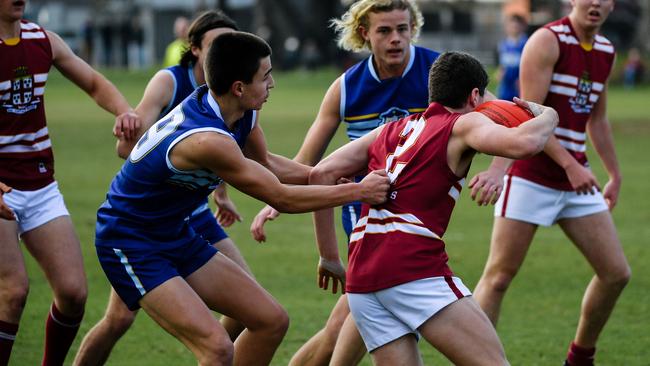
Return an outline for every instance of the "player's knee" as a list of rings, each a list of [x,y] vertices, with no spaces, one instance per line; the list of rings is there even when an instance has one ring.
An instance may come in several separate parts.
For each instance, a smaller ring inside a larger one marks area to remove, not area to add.
[[[618,288],[624,288],[630,280],[631,276],[631,271],[630,266],[626,264],[615,270],[609,272],[604,276],[603,280],[610,286]]]
[[[3,287],[0,291],[0,297],[3,304],[6,312],[15,316],[20,316],[25,306],[29,291],[29,284],[26,280],[12,283],[10,286],[1,286]]]
[[[205,340],[203,349],[198,358],[200,365],[229,365],[233,363],[234,350],[234,346],[228,337],[223,337],[222,333],[212,332],[214,333]]]
[[[272,322],[266,326],[267,328],[273,336],[281,340],[286,333],[289,327],[290,320],[288,314],[285,309],[278,304],[276,308],[273,312],[274,313]]]
[[[56,294],[60,299],[64,303],[70,308],[77,309],[84,309],[88,294],[87,288],[84,281],[84,283],[79,283],[66,286],[62,289]]]
[[[113,333],[122,334],[126,332],[130,327],[133,323],[135,319],[135,313],[130,311],[118,311],[106,315],[105,320],[110,329]]]
[[[486,280],[492,290],[498,292],[506,292],[517,273],[517,269],[506,268],[502,268],[492,272],[486,276]]]

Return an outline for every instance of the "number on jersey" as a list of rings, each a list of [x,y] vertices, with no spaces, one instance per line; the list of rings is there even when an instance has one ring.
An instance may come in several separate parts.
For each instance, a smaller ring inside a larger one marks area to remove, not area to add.
[[[157,122],[145,132],[131,152],[129,158],[130,161],[134,163],[138,162],[154,149],[163,139],[173,133],[184,120],[184,115],[180,104],[175,108],[166,116]]]
[[[415,119],[409,120],[400,134],[400,140],[397,147],[394,152],[388,155],[386,161],[386,170],[391,183],[395,181],[403,169],[407,166],[408,160],[399,160],[400,157],[414,145],[423,131],[425,126],[425,122],[424,118]]]

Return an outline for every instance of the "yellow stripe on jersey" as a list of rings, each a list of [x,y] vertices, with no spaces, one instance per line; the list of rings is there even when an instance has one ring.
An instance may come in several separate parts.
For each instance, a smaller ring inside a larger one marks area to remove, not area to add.
[[[5,40],[3,40],[4,43],[9,46],[13,46],[17,45],[20,41],[20,37],[16,37],[12,38],[9,38]]]
[[[347,117],[343,120],[350,121],[355,121],[369,119],[379,116],[379,113],[372,113],[374,114],[370,114],[358,116],[356,116]]]
[[[584,50],[589,52],[590,51],[593,49],[593,44],[589,43],[580,42],[580,45],[583,49]]]
[[[347,117],[343,120],[348,121],[356,121],[368,119],[371,119],[379,116],[379,113],[374,113],[372,114],[371,114],[356,116]],[[426,110],[426,108],[412,108],[407,110],[410,111],[408,112],[415,113],[422,112]]]

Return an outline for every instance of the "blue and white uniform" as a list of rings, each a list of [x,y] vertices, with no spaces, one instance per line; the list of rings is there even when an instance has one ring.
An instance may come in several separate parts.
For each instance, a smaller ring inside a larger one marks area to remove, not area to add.
[[[395,121],[410,114],[422,112],[428,107],[428,77],[429,69],[440,53],[427,49],[411,45],[409,60],[402,76],[380,80],[373,64],[373,55],[351,67],[343,75],[343,81],[341,85],[341,94],[340,119],[347,124],[347,135],[351,141],[355,140],[383,124]],[[361,213],[361,202],[356,202],[343,206],[343,225],[347,235],[349,236]],[[359,182],[362,177],[356,177]]]
[[[207,169],[184,171],[175,168],[170,159],[170,153],[174,146],[192,134],[203,132],[214,132],[233,138],[242,149],[255,122],[256,111],[248,111],[230,130],[223,120],[218,104],[208,91],[207,86],[201,86],[167,115],[151,127],[140,139],[117,175],[112,181],[106,200],[98,210],[95,243],[100,263],[113,287],[130,309],[137,309],[139,299],[152,289],[175,276],[186,277],[205,264],[217,251],[191,227],[186,219],[221,182],[221,178]]]
[[[525,45],[528,39],[524,34],[515,40],[507,38],[499,42],[498,47],[498,52],[499,64],[502,68],[503,72],[502,78],[499,84],[497,96],[500,99],[509,100],[511,101],[515,96],[519,97],[519,89],[518,85],[521,56]]]
[[[193,64],[191,63],[186,67],[179,65],[172,66],[162,70],[170,74],[174,83],[173,95],[169,103],[161,112],[158,119],[162,118],[170,112],[175,107],[179,104],[199,86],[194,76]],[[207,197],[192,213],[188,219],[192,228],[206,240],[212,244],[216,243],[228,237],[227,233],[223,229],[218,223],[209,207]]]

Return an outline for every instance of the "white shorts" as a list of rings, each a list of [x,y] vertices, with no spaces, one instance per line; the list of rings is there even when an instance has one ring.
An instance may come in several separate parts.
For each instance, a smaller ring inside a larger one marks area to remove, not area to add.
[[[494,215],[539,225],[548,226],[563,218],[583,217],[609,209],[601,193],[597,191],[593,194],[579,194],[574,191],[566,191],[554,189],[515,176],[505,175],[504,180],[504,188],[495,206]]]
[[[472,294],[458,277],[443,276],[427,278],[410,282],[386,289],[370,293],[348,293],[348,299],[350,310],[369,353],[378,348],[407,334],[413,334],[419,338],[418,328],[430,318],[448,305],[464,297]]]
[[[14,211],[17,219],[19,234],[32,230],[60,216],[69,216],[69,213],[64,203],[62,195],[59,190],[57,182],[53,182],[45,187],[34,191],[22,191],[14,189],[10,192],[3,195],[4,202]]]

